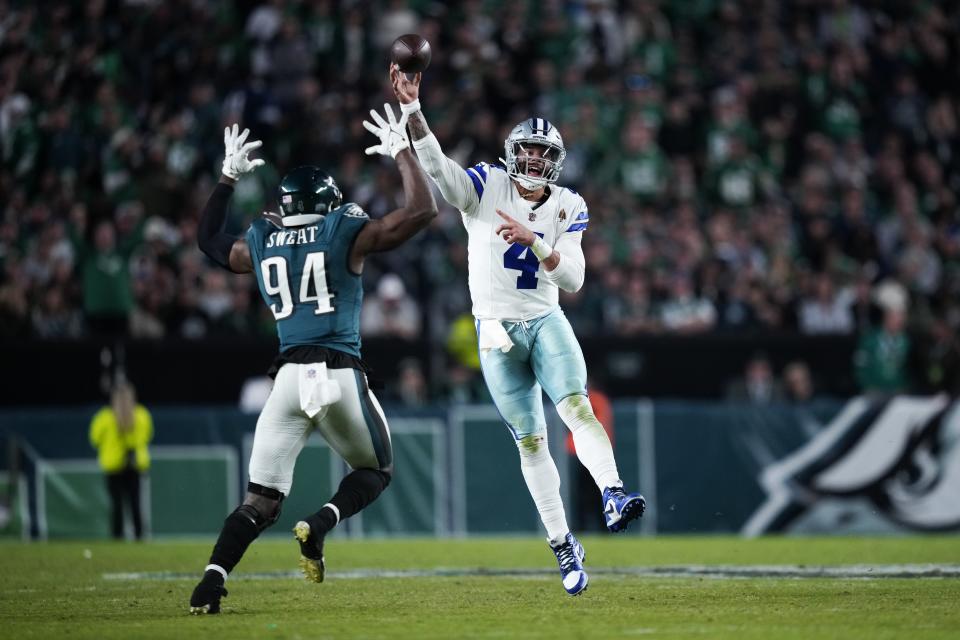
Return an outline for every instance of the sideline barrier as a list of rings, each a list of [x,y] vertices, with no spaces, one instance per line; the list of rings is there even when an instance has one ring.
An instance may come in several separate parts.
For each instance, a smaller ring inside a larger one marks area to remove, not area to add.
[[[643,533],[866,533],[960,530],[960,404],[940,396],[817,402],[808,406],[757,407],[694,401],[621,400],[614,403],[616,455],[623,480],[645,494],[651,507],[635,531]],[[395,453],[395,479],[386,493],[364,513],[347,521],[336,533],[350,537],[402,535],[541,534],[541,527],[522,479],[514,443],[492,404],[409,410],[387,407]],[[0,460],[10,461],[11,436],[16,436],[19,468],[13,483],[9,469],[0,469],[0,535],[39,538],[87,538],[108,536],[108,503],[104,483],[85,435],[94,407],[66,409],[0,410]],[[144,490],[148,530],[156,537],[214,534],[243,494],[255,417],[230,407],[155,407],[153,462]],[[328,498],[347,469],[318,436],[313,435],[297,463],[293,487],[274,532],[285,533],[297,519],[318,508]],[[570,491],[579,463],[564,451],[565,428],[551,407],[547,413],[550,448],[558,464],[569,519],[575,519]]]

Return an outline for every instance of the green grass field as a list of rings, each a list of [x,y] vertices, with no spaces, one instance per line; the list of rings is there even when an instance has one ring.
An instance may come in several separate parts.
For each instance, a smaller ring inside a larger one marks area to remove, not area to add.
[[[330,541],[327,548],[328,580],[316,586],[293,576],[299,551],[293,542],[276,536],[256,541],[227,584],[230,593],[219,616],[188,616],[188,597],[208,556],[212,541],[129,543],[0,543],[0,638],[230,638],[552,638],[860,638],[960,638],[960,578],[660,577],[644,573],[641,568],[693,565],[793,565],[814,566],[947,564],[960,569],[960,537],[866,538],[778,538],[751,540],[724,537],[658,538],[583,537],[592,581],[585,595],[573,599],[563,592],[552,555],[540,539],[518,539]],[[486,569],[487,573],[449,570],[450,575],[363,576],[363,571],[459,569]],[[519,568],[531,570],[522,575],[496,575]]]

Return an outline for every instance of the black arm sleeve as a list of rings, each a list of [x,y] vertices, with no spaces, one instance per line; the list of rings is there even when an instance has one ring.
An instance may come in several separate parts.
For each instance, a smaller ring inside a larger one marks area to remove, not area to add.
[[[197,234],[199,248],[213,261],[231,271],[229,260],[231,250],[237,238],[224,232],[227,214],[227,207],[234,190],[232,186],[218,182],[204,208],[198,226]]]

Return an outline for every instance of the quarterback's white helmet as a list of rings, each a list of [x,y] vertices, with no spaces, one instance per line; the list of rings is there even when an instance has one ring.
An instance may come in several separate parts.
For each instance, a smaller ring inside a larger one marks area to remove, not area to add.
[[[505,155],[504,162],[508,175],[526,189],[535,189],[556,181],[560,174],[566,153],[560,133],[550,122],[542,118],[530,118],[516,125],[508,136],[504,143]],[[528,146],[538,145],[544,148],[543,155],[539,157],[527,157]]]

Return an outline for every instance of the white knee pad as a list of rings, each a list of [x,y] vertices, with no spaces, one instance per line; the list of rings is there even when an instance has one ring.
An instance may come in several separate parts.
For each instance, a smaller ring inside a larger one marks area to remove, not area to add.
[[[610,441],[601,423],[596,419],[587,396],[576,394],[563,399],[557,406],[558,413],[572,434],[578,458],[591,474],[600,491],[610,486],[622,486]]]

